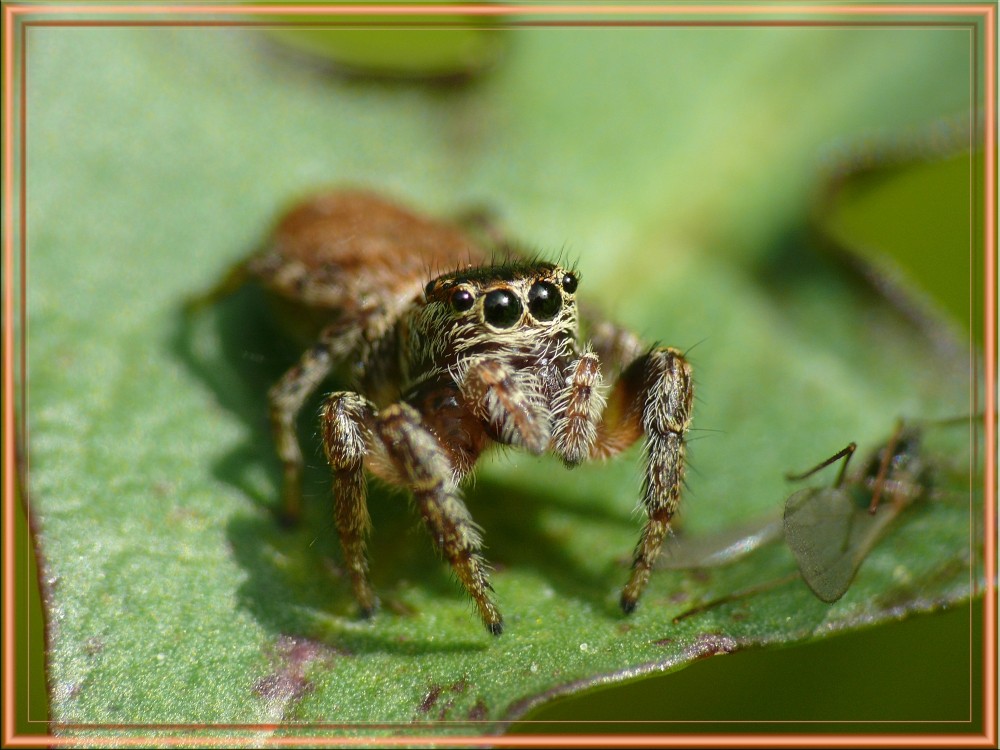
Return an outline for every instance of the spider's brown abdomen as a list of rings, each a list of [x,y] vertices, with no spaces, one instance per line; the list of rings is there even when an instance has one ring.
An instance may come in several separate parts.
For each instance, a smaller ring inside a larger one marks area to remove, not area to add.
[[[249,262],[249,270],[270,289],[282,296],[311,307],[341,310],[349,314],[378,309],[390,315],[406,306],[419,294],[427,280],[439,274],[465,265],[484,263],[488,255],[474,241],[452,225],[425,219],[373,193],[355,190],[334,190],[319,195],[295,207],[279,220],[262,253]]]

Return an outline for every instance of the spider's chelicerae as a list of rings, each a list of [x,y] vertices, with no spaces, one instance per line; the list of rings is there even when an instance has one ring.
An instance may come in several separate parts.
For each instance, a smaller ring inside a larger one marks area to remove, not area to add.
[[[276,447],[284,466],[283,508],[292,520],[299,516],[303,461],[295,431],[296,418],[306,398],[331,374],[338,371],[351,388],[327,395],[321,410],[321,436],[332,474],[336,525],[355,596],[365,616],[374,612],[378,601],[369,581],[365,546],[370,524],[366,500],[366,472],[411,491],[433,541],[474,601],[489,632],[499,635],[504,627],[482,555],[480,534],[463,501],[459,486],[485,451],[495,444],[521,447],[536,455],[552,451],[568,466],[616,455],[643,437],[646,461],[641,502],[647,517],[619,603],[627,614],[635,608],[678,506],[685,465],[685,435],[692,415],[692,369],[677,349],[646,346],[627,329],[584,315],[589,339],[580,338],[579,276],[573,270],[507,250],[501,263],[455,226],[429,220],[372,193],[342,190],[321,194],[294,208],[280,220],[265,247],[233,271],[221,287],[229,289],[251,277],[289,304],[325,321],[315,342],[268,393]]]

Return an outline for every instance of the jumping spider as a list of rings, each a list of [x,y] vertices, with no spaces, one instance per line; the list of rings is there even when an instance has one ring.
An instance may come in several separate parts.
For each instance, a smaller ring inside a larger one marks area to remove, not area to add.
[[[680,351],[644,345],[629,331],[587,315],[590,341],[581,340],[576,296],[579,278],[573,270],[507,250],[499,262],[456,227],[423,218],[370,192],[340,190],[317,195],[291,210],[278,223],[265,247],[235,268],[211,297],[253,279],[299,311],[325,320],[316,341],[269,391],[270,413],[277,450],[284,467],[283,509],[291,520],[299,517],[303,461],[294,425],[304,401],[335,370],[346,378],[352,389],[329,393],[321,409],[321,439],[333,477],[335,520],[356,599],[366,617],[375,611],[378,601],[369,582],[365,544],[371,526],[366,501],[366,470],[385,482],[409,488],[435,544],[474,601],[488,630],[498,636],[504,627],[481,554],[481,536],[463,501],[459,486],[484,451],[495,444],[523,447],[535,455],[552,451],[568,466],[617,454],[645,436],[646,463],[642,502],[647,518],[619,604],[626,613],[634,611],[677,509],[685,466],[685,437],[692,410],[692,371]],[[617,378],[610,390],[603,388],[602,365]]]

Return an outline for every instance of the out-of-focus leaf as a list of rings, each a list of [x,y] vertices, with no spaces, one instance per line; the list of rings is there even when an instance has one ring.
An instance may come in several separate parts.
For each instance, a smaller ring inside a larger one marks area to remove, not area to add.
[[[270,29],[270,34],[282,43],[335,65],[343,71],[361,75],[408,79],[462,79],[480,73],[496,63],[504,49],[504,33],[496,28],[497,18],[489,15],[445,14],[426,15],[417,13],[404,16],[368,14],[316,14],[309,15],[307,27],[302,15],[266,16],[277,27]]]
[[[980,156],[967,151],[949,154],[895,154],[893,160],[874,164],[839,181],[824,207],[821,228],[845,251],[858,260],[877,286],[901,301],[918,321],[924,316],[936,321],[943,311],[982,346],[981,291],[983,280],[976,270],[981,264],[982,240],[970,219],[970,195],[973,177],[973,160]]]

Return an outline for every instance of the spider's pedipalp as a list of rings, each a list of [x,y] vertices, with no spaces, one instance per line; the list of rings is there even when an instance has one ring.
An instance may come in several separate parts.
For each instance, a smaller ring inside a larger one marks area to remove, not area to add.
[[[588,349],[570,365],[565,389],[556,397],[553,409],[555,424],[553,431],[553,448],[567,466],[575,466],[588,458],[597,438],[597,425],[605,408],[606,402],[602,387],[603,381],[598,356]]]
[[[495,431],[497,437],[505,444],[522,446],[536,455],[543,453],[548,447],[551,434],[551,419],[548,406],[543,399],[533,377],[524,372],[519,377],[501,361],[494,359],[476,359],[468,366],[460,383],[462,393],[475,410]]]

